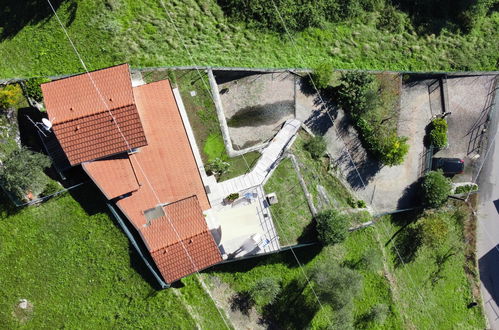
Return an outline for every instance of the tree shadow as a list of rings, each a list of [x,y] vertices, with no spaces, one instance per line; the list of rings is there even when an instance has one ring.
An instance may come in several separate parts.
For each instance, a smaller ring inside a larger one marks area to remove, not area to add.
[[[252,307],[254,306],[254,302],[249,292],[245,291],[241,292],[239,292],[233,295],[230,299],[230,307],[232,311],[240,311],[243,315],[248,316]]]
[[[313,243],[317,242],[317,236],[318,234],[316,228],[316,222],[312,219],[306,226],[303,230],[299,237],[298,236],[297,242],[300,244]]]
[[[354,190],[365,188],[364,187],[369,181],[373,179],[383,166],[381,162],[374,160],[369,157],[361,162],[358,162],[354,164],[352,160],[348,160],[350,164],[346,178],[348,182]],[[350,153],[355,152],[355,149],[350,149]],[[347,153],[344,156],[350,158]],[[360,140],[359,145],[360,147]]]
[[[269,328],[290,329],[303,329],[308,328],[310,322],[319,309],[319,305],[308,302],[303,293],[306,286],[304,282],[295,279],[284,287],[273,304],[265,306],[263,313],[264,319],[269,323]]]
[[[33,25],[42,22],[46,22],[54,15],[51,8],[46,0],[26,0],[22,1],[16,0],[4,0],[1,6],[0,17],[1,26],[0,31],[0,40],[3,40],[12,38],[27,25]],[[75,18],[78,5],[75,0],[50,0],[56,12],[64,2],[69,1],[71,2],[67,10],[67,14],[69,18],[65,23],[67,26],[71,25]]]
[[[404,190],[402,194],[397,203],[397,209],[404,209],[419,206],[423,203],[421,187],[422,182],[422,178],[420,178],[408,186]]]
[[[444,29],[454,32],[460,31],[464,32],[468,32],[471,26],[471,12],[469,12],[476,3],[476,0],[463,0],[459,1],[449,0],[442,0],[438,1],[430,0],[395,0],[394,4],[408,15],[419,34],[438,34]]]
[[[418,250],[422,244],[421,236],[418,230],[414,226],[408,225],[403,227],[396,233],[395,239],[393,242],[392,250],[394,255],[394,260],[393,260],[395,267],[400,267],[407,263],[411,262],[416,258]]]

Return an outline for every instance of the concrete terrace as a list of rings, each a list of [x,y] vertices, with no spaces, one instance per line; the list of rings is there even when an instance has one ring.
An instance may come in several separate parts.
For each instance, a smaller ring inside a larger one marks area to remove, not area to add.
[[[277,166],[285,151],[290,147],[301,124],[299,120],[287,120],[282,128],[263,151],[261,156],[257,163],[250,172],[223,182],[217,182],[215,177],[207,175],[202,161],[201,154],[195,140],[179,91],[174,89],[174,93],[194,155],[212,209],[204,212],[208,226],[218,245],[224,258],[235,258],[247,255],[275,252],[280,250],[279,240],[265,196],[263,185]],[[258,237],[255,249],[242,249],[248,242],[251,236]],[[231,203],[225,203],[224,198],[233,193],[239,193],[239,198]]]

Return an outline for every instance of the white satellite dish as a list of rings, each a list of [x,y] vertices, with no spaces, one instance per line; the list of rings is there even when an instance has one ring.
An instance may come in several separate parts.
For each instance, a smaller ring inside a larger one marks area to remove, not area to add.
[[[46,118],[42,118],[42,124],[43,124],[45,129],[49,132],[52,127],[52,122]]]

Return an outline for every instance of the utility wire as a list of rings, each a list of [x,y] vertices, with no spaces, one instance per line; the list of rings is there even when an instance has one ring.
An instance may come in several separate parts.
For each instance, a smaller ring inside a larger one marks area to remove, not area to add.
[[[50,0],[47,1],[59,24],[63,30],[74,51],[83,67],[93,86],[99,95],[101,100],[126,144],[130,153],[133,151],[130,145],[118,124],[102,94],[95,82],[84,61],[73,42],[53,6]],[[186,247],[180,235],[174,225],[166,208],[164,208],[165,214],[168,221],[176,236],[197,274],[198,278],[206,289],[206,285],[200,275],[199,269]],[[140,164],[139,160],[131,157],[131,159],[134,159],[138,166],[156,200],[159,206],[162,203],[156,191],[152,185],[147,175]],[[206,291],[215,305],[216,308],[226,327],[226,328],[230,329],[225,318],[219,308],[216,302],[208,289]]]

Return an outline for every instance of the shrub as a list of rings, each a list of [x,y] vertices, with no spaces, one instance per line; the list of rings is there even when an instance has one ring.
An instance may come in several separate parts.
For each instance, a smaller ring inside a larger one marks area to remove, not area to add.
[[[323,137],[321,136],[315,136],[309,140],[304,144],[304,148],[309,152],[312,158],[317,159],[318,159],[325,154],[326,150],[326,143]]]
[[[25,199],[26,193],[30,192],[37,194],[44,190],[49,178],[43,173],[43,170],[51,165],[50,158],[44,154],[31,152],[29,149],[21,148],[12,152],[11,152],[0,168],[0,180],[5,189],[13,194],[21,200]]]
[[[318,235],[318,239],[325,245],[332,245],[344,241],[347,235],[349,226],[350,219],[346,214],[342,214],[335,210],[327,210],[318,214],[315,218],[317,229]]]
[[[426,174],[423,180],[423,184],[422,185],[425,204],[430,207],[439,207],[443,205],[446,201],[451,192],[452,188],[450,179],[446,178],[441,170],[436,171],[431,171]]]
[[[279,281],[275,278],[269,277],[260,279],[250,290],[250,295],[256,304],[260,306],[273,303],[278,295],[281,289]]]
[[[229,163],[217,157],[211,161],[206,165],[206,170],[210,173],[214,175],[218,176],[229,171],[230,165]]]
[[[315,86],[319,89],[323,89],[327,88],[330,84],[331,79],[334,71],[332,64],[328,63],[320,66],[315,69],[311,75],[311,77]]]
[[[316,293],[321,301],[330,305],[336,311],[341,309],[348,305],[351,305],[355,296],[360,292],[362,285],[362,276],[357,272],[348,268],[339,266],[332,258],[328,258],[321,262],[316,264],[310,271],[310,276],[315,293]]]
[[[431,213],[426,215],[418,220],[417,225],[417,229],[420,233],[419,237],[422,239],[422,243],[430,247],[436,247],[443,243],[446,240],[449,229],[447,223],[444,218],[442,214],[435,213]]]
[[[478,186],[475,184],[471,184],[469,185],[465,185],[456,187],[454,194],[458,194],[467,193],[471,192],[476,191],[478,190]]]
[[[355,118],[371,109],[375,106],[375,93],[373,92],[372,85],[374,79],[372,75],[362,72],[346,72],[340,79],[340,85],[338,91],[338,100],[342,107],[347,111]]]
[[[43,100],[43,96],[40,85],[47,82],[49,82],[52,80],[45,78],[31,78],[23,82],[25,86],[26,96],[27,96],[33,99],[38,102],[40,102]]]
[[[446,120],[443,118],[435,118],[431,123],[430,140],[433,145],[434,146],[438,148],[442,148],[446,146],[447,144],[447,134],[448,126]]]
[[[0,108],[6,109],[10,107],[12,107],[18,104],[22,99],[22,91],[21,87],[17,84],[10,84],[0,89]]]
[[[358,200],[356,204],[357,207],[360,208],[366,208],[367,206],[364,200]]]
[[[229,201],[234,201],[239,198],[240,194],[239,196],[239,193],[232,193],[230,194],[225,198]]]
[[[399,137],[393,134],[385,141],[379,149],[375,147],[375,151],[379,153],[379,158],[384,165],[393,166],[402,164],[407,153],[408,153],[409,147],[407,143],[408,137]]]

